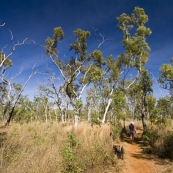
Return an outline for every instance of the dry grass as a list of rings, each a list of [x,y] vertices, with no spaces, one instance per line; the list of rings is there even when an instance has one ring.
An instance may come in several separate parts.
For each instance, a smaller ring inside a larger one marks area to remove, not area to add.
[[[112,140],[110,137],[110,129],[108,125],[105,125],[101,127],[95,126],[93,127],[89,124],[85,122],[82,122],[76,127],[70,124],[52,123],[48,124],[35,122],[36,123],[24,124],[21,125],[17,124],[13,124],[5,129],[7,134],[3,133],[6,140],[0,142],[1,146],[0,151],[0,172],[5,173],[41,173],[78,172],[92,172],[96,173],[107,172],[115,172],[116,168],[116,159],[114,156],[112,149]],[[2,134],[1,130],[0,128],[0,133]]]

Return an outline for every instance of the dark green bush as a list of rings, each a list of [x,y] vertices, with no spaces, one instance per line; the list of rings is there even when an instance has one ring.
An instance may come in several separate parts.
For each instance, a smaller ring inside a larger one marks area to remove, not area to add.
[[[148,130],[144,132],[142,136],[142,141],[143,139],[144,144],[147,143],[153,148],[155,147],[155,144],[159,138],[159,134],[157,129],[151,128],[150,129],[146,129]]]

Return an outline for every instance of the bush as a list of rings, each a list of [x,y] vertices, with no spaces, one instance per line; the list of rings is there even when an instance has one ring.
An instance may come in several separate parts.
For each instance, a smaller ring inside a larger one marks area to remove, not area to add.
[[[143,139],[145,145],[146,144],[148,143],[153,149],[155,146],[155,144],[159,138],[159,136],[158,129],[153,128],[149,128],[151,129],[148,129],[144,132],[142,136],[142,141]]]
[[[144,145],[148,145],[148,147],[143,147],[144,152],[151,153],[155,154],[161,157],[166,158],[173,159],[173,147],[172,149],[173,143],[173,132],[168,131],[167,128],[163,128],[163,126],[159,126],[156,128],[151,128],[149,129],[143,134],[142,139],[144,143]]]
[[[165,134],[167,135],[163,137],[163,141],[160,145],[158,149],[160,150],[159,155],[161,157],[172,159],[173,159],[173,132],[169,132],[171,133]]]

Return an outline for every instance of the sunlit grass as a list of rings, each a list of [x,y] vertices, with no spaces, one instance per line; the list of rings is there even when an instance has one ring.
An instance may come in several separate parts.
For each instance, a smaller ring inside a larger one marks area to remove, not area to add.
[[[98,126],[93,126],[86,122],[82,122],[76,127],[73,126],[73,124],[51,123],[46,124],[44,123],[35,122],[27,124],[12,124],[4,130],[8,133],[5,134],[6,138],[1,144],[0,172],[4,173],[8,172],[9,173],[33,173],[31,172],[37,173],[69,172],[70,168],[74,172],[105,172],[103,171],[115,172],[116,168],[116,162],[117,162],[112,149],[112,139],[110,136],[110,128],[108,125]],[[73,157],[70,161],[69,154],[71,154],[70,157]],[[73,141],[76,145],[71,145]],[[68,152],[72,151],[72,153]]]

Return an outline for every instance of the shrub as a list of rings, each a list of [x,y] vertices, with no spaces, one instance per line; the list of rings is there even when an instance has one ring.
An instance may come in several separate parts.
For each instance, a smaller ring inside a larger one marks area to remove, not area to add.
[[[156,141],[159,139],[158,129],[153,128],[149,128],[151,129],[148,129],[144,132],[142,136],[142,140],[144,141],[144,145],[146,143],[148,143],[153,149],[155,146]]]
[[[163,141],[162,142],[158,148],[160,152],[159,151],[159,156],[166,158],[173,159],[173,132],[169,132],[171,133],[167,133],[166,136],[163,137]]]

